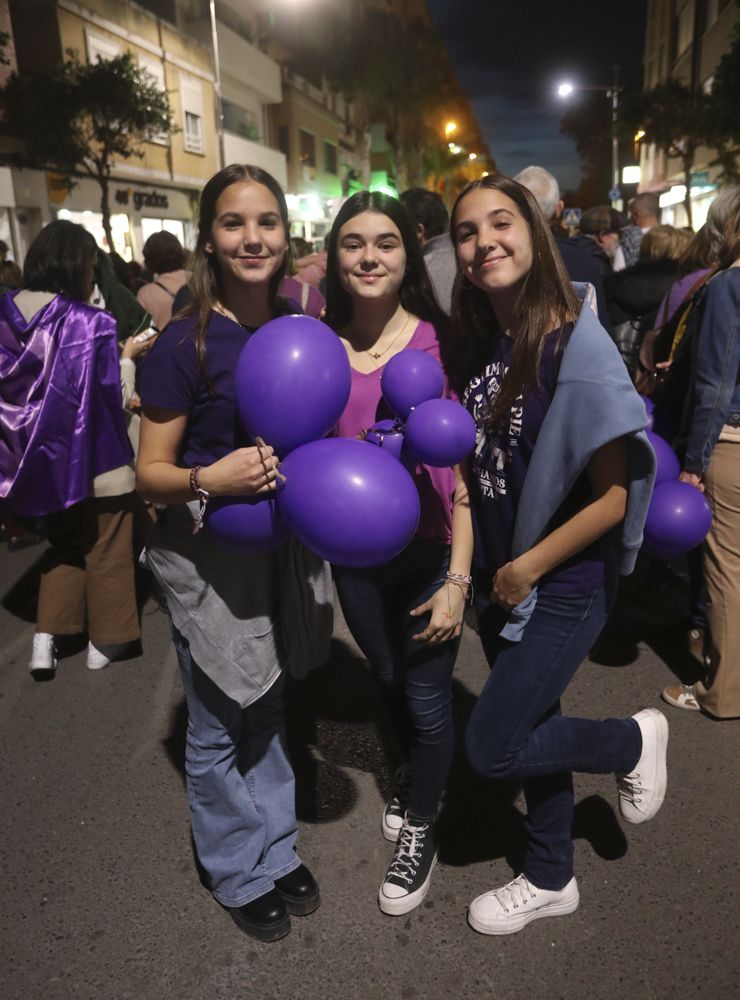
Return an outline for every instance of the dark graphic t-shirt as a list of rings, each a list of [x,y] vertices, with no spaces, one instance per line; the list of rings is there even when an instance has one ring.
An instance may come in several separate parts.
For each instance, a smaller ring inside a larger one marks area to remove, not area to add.
[[[539,382],[515,402],[506,421],[493,433],[486,431],[483,421],[498,392],[510,362],[514,341],[506,336],[500,336],[492,347],[488,362],[480,373],[469,382],[461,400],[477,422],[476,446],[471,461],[471,503],[475,542],[474,560],[477,567],[492,575],[512,558],[511,547],[519,501],[533,450],[555,390],[560,359],[568,333],[567,328],[562,336],[558,330],[548,336],[543,347]],[[559,594],[590,592],[603,581],[606,569],[612,562],[611,545],[607,535],[558,566],[538,582],[539,587]],[[587,476],[583,473],[547,529],[546,534],[567,520],[589,501],[591,492]]]

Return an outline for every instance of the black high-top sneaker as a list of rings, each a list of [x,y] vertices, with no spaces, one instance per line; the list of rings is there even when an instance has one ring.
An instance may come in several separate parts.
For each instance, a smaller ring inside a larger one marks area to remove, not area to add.
[[[402,826],[409,799],[410,771],[408,765],[402,764],[397,770],[394,776],[394,784],[391,797],[387,802],[383,811],[381,825],[384,838],[389,841],[396,842]]]
[[[390,915],[403,915],[421,904],[428,891],[433,870],[437,860],[437,854],[432,822],[415,819],[407,813],[403,821],[398,838],[394,856],[378,895],[381,911]]]

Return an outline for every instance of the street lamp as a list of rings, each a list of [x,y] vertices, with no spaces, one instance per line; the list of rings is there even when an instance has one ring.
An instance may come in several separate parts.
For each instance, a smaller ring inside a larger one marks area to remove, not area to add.
[[[448,121],[445,126],[444,130],[446,138],[450,138],[457,130],[458,126],[455,121]]]
[[[619,172],[617,127],[619,94],[621,89],[618,83],[619,68],[616,64],[613,68],[613,82],[611,86],[576,85],[567,80],[558,84],[557,93],[560,98],[566,99],[577,90],[586,91],[597,91],[603,93],[611,102],[611,133],[612,155],[611,165],[612,169],[612,188],[610,192],[610,200],[612,207],[616,207],[621,195],[619,189]]]

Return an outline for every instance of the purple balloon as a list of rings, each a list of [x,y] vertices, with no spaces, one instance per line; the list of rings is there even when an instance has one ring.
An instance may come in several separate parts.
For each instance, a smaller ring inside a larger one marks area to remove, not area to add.
[[[406,421],[405,434],[408,449],[425,464],[434,467],[448,467],[462,461],[474,449],[476,436],[476,425],[470,413],[456,401],[447,399],[433,399],[422,403],[415,407]]]
[[[209,502],[206,511],[205,524],[221,543],[240,552],[247,554],[258,554],[272,549],[290,537],[290,529],[278,509],[274,496],[257,498],[241,497],[231,497],[215,498]]]
[[[689,551],[701,543],[710,529],[712,519],[711,508],[705,496],[696,488],[687,483],[677,481],[661,483],[654,491],[648,510],[644,532],[644,547],[647,553],[656,558],[669,560]]]
[[[640,398],[644,405],[647,419],[646,428],[648,430],[653,430],[654,414],[655,405],[653,401],[650,397],[640,396]]]
[[[391,358],[385,366],[381,376],[381,389],[384,398],[393,411],[401,420],[405,420],[412,408],[425,401],[440,398],[444,390],[444,374],[440,365],[428,352],[407,348]]]
[[[656,487],[663,483],[677,480],[681,470],[678,458],[673,450],[667,442],[652,431],[648,430],[647,436],[654,450],[656,458],[656,476],[655,483]]]
[[[381,420],[375,424],[367,431],[366,440],[371,443],[384,449],[395,458],[400,461],[404,444],[403,426],[398,422],[393,420]]]
[[[420,514],[419,497],[413,481],[401,464],[383,449],[358,440],[335,438],[309,443],[291,452],[281,464],[281,471],[286,479],[278,484],[277,500],[279,509],[294,532],[306,546],[321,557],[341,566],[366,567],[382,564],[402,551],[414,535]]]
[[[250,337],[240,355],[235,372],[235,396],[242,424],[253,438],[260,437],[282,457],[296,447],[322,437],[336,424],[348,401],[351,385],[351,371],[345,349],[337,336],[329,327],[312,317],[292,315],[280,317],[265,324]]]

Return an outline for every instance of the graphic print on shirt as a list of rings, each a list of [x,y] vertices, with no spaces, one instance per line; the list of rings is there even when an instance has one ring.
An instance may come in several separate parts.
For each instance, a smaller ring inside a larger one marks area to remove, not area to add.
[[[463,395],[463,403],[476,421],[476,444],[472,459],[473,472],[483,496],[494,500],[496,496],[506,496],[508,492],[507,465],[511,462],[513,451],[518,448],[522,432],[523,406],[523,396],[519,395],[512,406],[508,428],[506,434],[499,432],[494,436],[484,428],[485,418],[500,390],[501,384],[509,366],[502,360],[497,360],[487,366],[481,375],[471,380]]]

